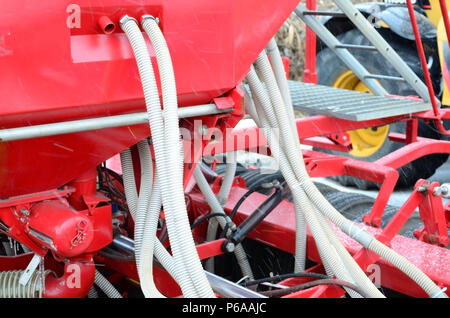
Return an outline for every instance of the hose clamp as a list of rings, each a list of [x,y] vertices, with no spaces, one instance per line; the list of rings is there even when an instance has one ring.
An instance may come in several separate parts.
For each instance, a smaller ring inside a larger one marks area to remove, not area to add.
[[[119,21],[120,26],[122,27],[129,21],[134,21],[137,25],[138,23],[138,21],[134,18],[127,15],[126,15],[122,17]]]
[[[155,18],[155,17],[149,14],[146,14],[142,16],[141,19],[141,24],[143,24],[145,20],[150,19],[154,20],[158,25],[160,20],[158,19],[160,18]]]

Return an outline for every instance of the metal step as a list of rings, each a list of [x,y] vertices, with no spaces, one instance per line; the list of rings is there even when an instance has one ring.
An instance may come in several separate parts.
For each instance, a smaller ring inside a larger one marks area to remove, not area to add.
[[[319,85],[310,84],[296,81],[289,81],[289,87],[294,108],[309,114],[322,115],[354,121],[362,121],[414,113],[424,111],[431,110],[431,105],[428,103],[391,97],[377,96],[371,94]]]
[[[299,4],[294,11],[305,23],[341,60],[375,95],[386,95],[386,90],[375,79],[401,80],[400,78],[408,83],[424,101],[429,101],[430,98],[427,87],[408,65],[394,50],[370,23],[362,13],[354,6],[350,0],[334,0],[334,2],[345,15],[353,24],[360,31],[385,59],[388,62],[387,67],[393,67],[401,77],[381,76],[370,74],[365,67],[348,51],[351,47],[343,47],[344,44],[339,41],[325,26],[316,19],[312,17],[310,12],[303,4]]]

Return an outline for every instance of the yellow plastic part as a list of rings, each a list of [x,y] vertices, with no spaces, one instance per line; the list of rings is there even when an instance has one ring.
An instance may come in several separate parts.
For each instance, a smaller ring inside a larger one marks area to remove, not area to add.
[[[348,131],[353,148],[350,154],[357,157],[366,157],[371,155],[380,149],[388,135],[389,129],[389,124],[384,126],[376,127],[372,127],[350,131]],[[350,70],[343,73],[338,77],[332,87],[351,90],[368,93],[372,93],[371,92],[364,83],[359,80],[359,78]]]

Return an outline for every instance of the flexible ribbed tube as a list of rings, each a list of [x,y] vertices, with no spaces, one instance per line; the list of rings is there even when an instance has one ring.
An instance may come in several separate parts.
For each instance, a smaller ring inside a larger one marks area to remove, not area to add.
[[[300,272],[304,271],[306,262],[307,236],[306,227],[306,222],[299,203],[295,196],[294,199],[295,214],[296,228],[295,252],[294,259],[294,272]],[[268,127],[264,128],[259,117],[258,112],[255,106],[255,102],[246,91],[246,98],[245,103],[247,112],[252,118],[258,126],[262,128],[263,130],[267,128],[270,129],[270,125],[267,124]],[[247,77],[247,81],[251,82],[250,86],[250,90],[256,86],[259,82],[259,81],[253,68],[253,66]],[[256,100],[258,94],[253,91],[252,94]]]
[[[19,281],[21,277],[25,270],[12,270],[10,271],[0,271],[0,298],[42,298],[43,294],[42,286],[41,281],[41,274],[38,270],[34,272],[26,285],[21,285]],[[47,276],[51,271],[45,271],[43,276]]]
[[[95,273],[95,278],[94,283],[110,298],[122,298],[122,296],[117,290],[100,272],[96,270]]]
[[[293,194],[301,205],[301,210],[316,242],[320,256],[324,259],[324,263],[328,265],[328,270],[332,270],[336,277],[343,280],[353,282],[347,270],[335,250],[331,245],[319,222],[315,217],[314,212],[310,203],[302,189],[298,185],[298,180],[295,179],[295,176],[292,172],[289,164],[284,156],[272,132],[270,129],[263,130],[269,133],[265,136],[269,143],[270,148],[274,157],[278,159],[280,164],[280,169]],[[258,114],[260,120],[265,128],[270,128],[268,122],[261,110]],[[348,290],[350,295],[355,296],[352,291]]]
[[[128,147],[120,153],[123,183],[124,185],[124,190],[127,201],[128,208],[131,215],[134,220],[136,216],[137,204],[138,196],[136,186],[134,174],[133,162],[132,161],[131,151]]]
[[[153,261],[155,240],[159,242],[156,236],[157,227],[161,208],[161,199],[159,175],[158,172],[155,176],[155,181],[152,192],[145,221],[142,242],[142,248],[140,256],[141,258],[140,266],[139,270],[142,290],[146,297],[155,298],[161,298],[165,296],[159,292],[154,282],[153,275]],[[178,280],[174,277],[176,281]]]
[[[180,280],[178,281],[185,297],[198,297],[197,291],[194,283],[189,275],[190,271],[185,264],[183,259],[185,248],[182,243],[183,240],[189,241],[189,237],[181,237],[185,232],[179,231],[177,219],[182,213],[186,211],[184,204],[184,195],[182,204],[175,202],[179,197],[175,193],[179,188],[175,185],[176,181],[170,178],[172,175],[169,170],[176,168],[180,165],[176,162],[171,168],[166,165],[173,162],[170,158],[166,158],[166,147],[174,149],[179,149],[176,142],[171,144],[165,137],[165,131],[158,91],[152,65],[146,44],[141,32],[135,21],[129,18],[122,19],[121,27],[127,36],[133,50],[137,63],[143,89],[152,135],[155,158],[156,170],[168,179],[161,186],[162,199],[166,215],[167,226],[173,249],[175,260],[176,271],[180,273],[187,273],[184,275],[179,275]],[[191,248],[187,251],[196,253],[194,245],[194,252]],[[177,209],[183,204],[184,209]],[[193,245],[192,234],[190,238]]]
[[[147,213],[152,190],[153,178],[153,166],[152,157],[147,140],[145,139],[137,144],[139,155],[141,168],[140,183],[140,188],[138,196],[138,200],[136,216],[134,219],[135,227],[134,235],[135,247],[135,256],[138,273],[140,270],[140,258],[143,234],[145,221],[147,217]]]
[[[269,129],[271,134],[274,134],[273,138],[276,140],[280,139],[279,133],[280,131],[275,114],[272,108],[270,100],[253,67],[252,66],[246,78],[250,86],[254,100],[255,108],[257,105],[256,112],[260,122],[265,117],[267,121],[266,129]],[[295,259],[295,271],[301,271],[306,259],[306,226],[303,213],[300,210],[299,205],[295,205],[296,233],[296,240],[295,244],[296,248]],[[258,112],[258,108],[262,108],[262,110]],[[277,164],[280,164],[279,160]]]
[[[226,155],[227,160],[225,173],[223,178],[221,187],[217,195],[217,198],[222,207],[225,206],[227,200],[233,183],[236,171],[237,165],[237,157],[236,152],[227,152]]]
[[[284,66],[282,60],[275,38],[272,38],[266,47],[266,52],[270,60],[273,71],[279,88],[283,98],[283,100],[288,112],[292,118],[295,118],[293,110],[293,107],[289,88],[286,74]]]
[[[282,103],[281,95],[276,86],[273,75],[270,74],[271,70],[263,54],[258,57],[256,64],[259,65],[264,80],[267,86],[271,100],[274,105],[278,105],[276,118],[279,122],[278,128],[280,128],[285,151],[288,151],[288,158],[299,178],[300,184],[305,190],[309,198],[319,210],[323,213],[334,223],[347,234],[368,248],[375,252],[380,252],[382,243],[372,243],[375,239],[368,233],[357,227],[353,222],[348,220],[344,217],[327,201],[310,180],[303,163],[303,159],[300,151],[296,151],[301,147],[298,141],[298,136],[289,136],[286,127],[289,127],[289,117],[284,107],[279,107]],[[431,296],[442,293],[440,288],[435,284],[424,274],[412,264],[389,248],[390,252],[384,251],[383,256],[386,260],[394,264],[417,283]]]
[[[184,262],[186,272],[188,273],[199,297],[215,297],[215,296],[203,270],[195,245],[190,228],[185,202],[183,184],[183,176],[181,166],[182,159],[179,150],[181,148],[180,139],[177,98],[175,80],[170,53],[163,35],[159,27],[154,18],[143,16],[142,25],[152,44],[155,52],[159,70],[164,108],[164,127],[166,159],[165,166],[168,168],[160,173],[170,181],[164,183],[166,188],[162,192],[163,204],[166,210],[166,205],[171,207],[174,211],[166,211],[166,214],[174,213],[172,232],[168,227],[169,234],[171,241],[175,235],[177,239],[176,245],[180,247],[173,246],[173,250],[175,259],[179,258],[180,262]]]

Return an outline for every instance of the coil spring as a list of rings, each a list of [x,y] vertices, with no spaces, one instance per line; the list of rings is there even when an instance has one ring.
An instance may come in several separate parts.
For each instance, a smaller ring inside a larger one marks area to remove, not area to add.
[[[40,271],[35,271],[31,277],[26,285],[21,285],[19,282],[21,276],[24,272],[24,270],[13,270],[11,271],[6,271],[0,272],[0,298],[42,298],[43,292],[41,285],[41,275]],[[44,272],[44,277],[45,277],[52,272],[48,270]]]

